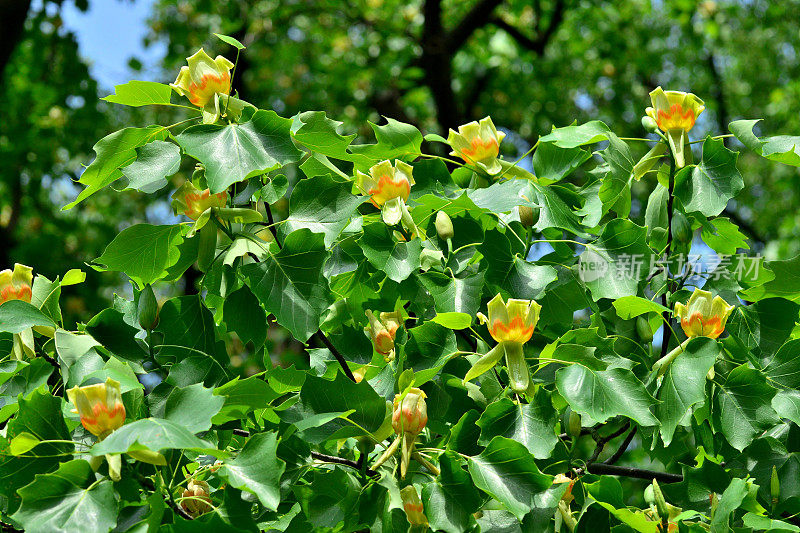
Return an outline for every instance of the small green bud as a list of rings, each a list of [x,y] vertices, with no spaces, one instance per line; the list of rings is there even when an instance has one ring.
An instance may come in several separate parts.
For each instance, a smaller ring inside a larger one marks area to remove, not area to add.
[[[540,214],[540,209],[538,206],[534,208],[527,206],[519,206],[519,213],[520,221],[524,227],[531,228],[535,226],[538,221]]]
[[[672,221],[672,236],[675,241],[682,243],[687,243],[691,241],[693,234],[691,224],[685,215],[679,211],[676,211],[673,216]]]
[[[641,120],[641,124],[646,131],[650,133],[656,133],[659,129],[656,121],[652,117],[648,116],[644,116]]]
[[[573,437],[579,437],[581,433],[582,426],[581,415],[574,411],[570,409],[569,416],[568,420],[567,433]]]
[[[151,286],[149,284],[140,292],[137,309],[137,318],[140,326],[144,329],[149,331],[155,328],[158,323],[158,315],[159,311],[158,304]]]
[[[652,484],[646,487],[644,492],[644,496],[645,502],[649,505],[654,505],[655,503],[655,497],[653,488]]]
[[[435,223],[436,230],[440,238],[444,240],[448,239],[452,239],[454,235],[454,231],[452,222],[449,216],[443,211],[438,211],[436,216]]]
[[[669,519],[669,511],[666,502],[658,484],[656,479],[654,477],[652,485],[656,508],[658,512],[660,518],[665,519]]]
[[[649,323],[647,319],[643,316],[638,316],[636,322],[636,327],[637,333],[640,339],[644,342],[651,342],[653,339],[653,333]]]
[[[780,481],[778,475],[777,470],[775,466],[773,466],[770,483],[770,489],[771,499],[773,507],[776,506],[780,499]]]

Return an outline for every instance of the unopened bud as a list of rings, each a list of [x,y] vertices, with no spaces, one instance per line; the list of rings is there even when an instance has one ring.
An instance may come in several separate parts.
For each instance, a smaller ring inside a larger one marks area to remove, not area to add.
[[[649,323],[647,319],[643,316],[638,316],[636,322],[636,327],[637,333],[640,339],[644,342],[648,342],[652,341],[653,337],[653,333]]]
[[[581,433],[582,427],[581,415],[574,411],[570,410],[567,430],[568,434],[574,437],[579,437]]]
[[[770,490],[772,503],[773,507],[776,506],[780,498],[780,481],[778,475],[777,470],[775,466],[773,466],[770,483]]]
[[[657,122],[649,116],[644,116],[641,120],[641,124],[646,131],[650,133],[655,133],[659,130]]]
[[[139,296],[137,311],[137,318],[140,326],[144,329],[149,331],[155,328],[158,323],[158,312],[159,314],[158,304],[151,285],[147,284],[141,292]]]
[[[656,508],[660,518],[662,519],[669,519],[669,511],[666,502],[659,486],[656,479],[654,477],[652,485]]]
[[[436,216],[435,223],[436,230],[440,238],[444,240],[448,239],[452,239],[454,235],[454,231],[452,222],[449,216],[443,211],[438,211]]]
[[[527,228],[531,228],[535,226],[538,221],[540,213],[540,209],[538,206],[534,208],[527,206],[519,206],[519,213],[520,221],[523,226]]]
[[[675,241],[682,243],[687,243],[691,241],[693,234],[691,224],[685,215],[679,211],[676,211],[673,216],[672,223],[672,236]]]
[[[188,483],[187,488],[183,491],[182,496],[181,507],[188,513],[194,517],[199,516],[211,510],[211,499],[209,495],[209,486],[206,482],[192,479]]]
[[[392,426],[396,434],[400,435],[409,433],[413,435],[419,434],[424,428],[427,423],[427,406],[425,401],[426,395],[421,389],[411,387],[405,395],[400,394],[396,394],[393,404]]]
[[[404,510],[409,523],[412,527],[421,526],[428,527],[428,521],[424,513],[424,507],[422,502],[416,489],[413,485],[409,485],[400,490]]]

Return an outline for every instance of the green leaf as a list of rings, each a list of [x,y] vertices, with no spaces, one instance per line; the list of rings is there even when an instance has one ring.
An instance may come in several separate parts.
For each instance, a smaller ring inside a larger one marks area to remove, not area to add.
[[[794,136],[756,137],[752,130],[754,126],[759,120],[739,120],[730,123],[729,128],[732,133],[749,149],[767,159],[789,165],[794,166],[800,166],[800,137]]]
[[[358,500],[360,485],[355,477],[337,467],[331,471],[315,471],[309,484],[301,485],[295,485],[292,489],[301,506],[307,522],[303,523],[297,531],[328,531],[332,530],[353,531],[358,520]],[[339,524],[344,524],[340,529]]]
[[[712,520],[710,529],[711,533],[726,533],[730,531],[729,520],[732,513],[741,505],[748,493],[746,482],[742,479],[734,478],[728,487],[721,496],[718,503]]]
[[[456,356],[457,346],[455,335],[453,331],[431,321],[428,321],[409,330],[409,339],[405,346],[406,366],[414,371],[415,383],[417,387],[433,378],[450,359]]]
[[[210,443],[204,442],[198,438],[182,425],[168,420],[153,418],[146,418],[125,425],[111,433],[107,438],[93,446],[90,451],[91,455],[96,456],[125,453],[129,451],[147,450],[158,451],[168,449],[188,449],[192,450],[222,453],[213,448]]]
[[[750,248],[746,240],[746,236],[739,231],[739,227],[727,218],[719,217],[709,221],[702,226],[701,236],[704,242],[719,254],[724,255],[731,255],[735,254],[737,250]]]
[[[191,126],[175,138],[185,153],[196,159],[205,166],[207,181],[212,194],[224,191],[232,184],[260,174],[268,172],[299,160],[302,154],[292,143],[290,135],[291,120],[282,118],[272,111],[259,110],[246,123],[222,125],[206,124]]]
[[[109,135],[100,140],[93,148],[97,155],[96,159],[85,169],[78,182],[86,187],[79,194],[75,200],[61,209],[65,210],[70,209],[90,196],[112,183],[122,176],[120,169],[135,160],[137,156],[136,148],[155,140],[163,140],[166,136],[164,127],[152,125],[145,128],[125,128]]]
[[[568,205],[564,198],[571,194],[566,188],[558,185],[545,186],[529,181],[529,190],[531,202],[527,204],[531,207],[536,207],[540,208],[539,219],[534,227],[539,233],[549,228],[556,228],[565,230],[580,236],[586,235],[584,229],[581,225],[577,214],[572,205]],[[575,203],[581,198],[577,195],[572,193],[572,199]]]
[[[306,228],[315,233],[322,233],[325,237],[325,246],[330,247],[345,227],[349,224],[351,217],[357,214],[357,207],[364,201],[364,197],[352,195],[352,181],[325,175],[309,179],[300,180],[294,188],[289,203],[289,215],[284,223],[280,227],[281,235],[287,235],[298,229]]]
[[[622,487],[619,481],[610,477],[603,477],[593,483],[586,483],[585,486],[590,496],[595,499],[599,505],[608,510],[614,517],[634,530],[643,533],[656,533],[659,531],[658,522],[650,520],[641,511],[635,512],[627,508],[624,502]]]
[[[448,313],[453,312],[462,313],[473,316],[479,311],[483,286],[484,272],[454,278],[441,272],[430,271],[418,276],[419,281],[431,294],[434,300],[435,310],[439,313]]]
[[[140,288],[164,277],[167,273],[167,269],[178,261],[180,257],[178,247],[183,241],[183,236],[185,228],[181,225],[166,225],[156,226],[148,224],[137,224],[122,230],[106,248],[101,256],[94,260],[96,269],[103,271],[108,270],[122,272],[129,276]]]
[[[53,371],[53,367],[42,358],[36,358],[29,363],[15,360],[8,360],[0,364],[0,396],[5,404],[0,409],[0,421],[5,421],[18,410],[18,398],[27,396],[35,390],[46,384]]]
[[[371,122],[368,123],[374,132],[377,144],[351,145],[350,150],[355,154],[360,154],[370,157],[376,161],[404,156],[409,156],[413,157],[420,152],[423,137],[419,130],[413,125],[400,122],[388,117],[383,117],[387,120],[387,124],[379,126]]]
[[[252,342],[256,351],[264,345],[267,335],[267,316],[256,297],[246,285],[226,296],[223,306],[223,319],[229,331],[235,331],[243,343]]]
[[[794,301],[800,301],[800,255],[791,259],[785,260],[767,261],[765,265],[766,270],[759,279],[760,283],[742,292],[742,298],[751,301],[758,301],[766,298],[779,297]]]
[[[222,424],[229,421],[246,418],[249,413],[255,410],[267,408],[272,401],[280,396],[264,380],[257,376],[241,379],[237,375],[235,379],[214,389],[214,394],[224,398],[224,403],[220,411],[212,417],[212,424]]]
[[[475,485],[498,501],[520,520],[535,507],[535,498],[551,487],[553,477],[540,472],[533,457],[521,443],[501,436],[496,436],[481,454],[469,458],[469,471]]]
[[[578,147],[570,148],[563,148],[553,143],[541,143],[532,156],[533,171],[541,183],[547,184],[559,181],[567,177],[591,157],[591,153]]]
[[[800,304],[788,301],[781,298],[769,298],[750,305],[738,307],[729,320],[727,327],[728,333],[748,350],[752,359],[761,358],[765,365],[769,365],[769,356],[776,353],[791,334],[797,321],[800,310]]]
[[[606,225],[601,235],[580,256],[580,272],[581,278],[589,289],[595,301],[605,298],[616,299],[637,293],[638,284],[649,274],[653,254],[647,245],[646,229],[628,220],[614,219]]]
[[[579,125],[575,125],[559,128],[554,128],[551,133],[540,138],[540,143],[550,143],[562,148],[573,148],[589,144],[593,144],[607,139],[610,131],[607,125],[600,121],[592,121]]]
[[[397,241],[384,222],[379,222],[363,227],[363,235],[359,238],[358,243],[368,261],[376,268],[386,273],[388,278],[399,283],[407,278],[420,267],[420,260],[421,244],[420,240],[415,238],[409,242]]]
[[[127,180],[126,189],[132,189],[147,193],[154,193],[168,185],[167,177],[171,176],[177,172],[180,166],[181,158],[180,148],[173,143],[164,141],[153,141],[136,149],[137,156],[135,161],[120,170]]]
[[[278,323],[290,330],[296,339],[305,342],[319,327],[321,313],[331,304],[331,295],[326,281],[322,273],[322,267],[328,255],[322,234],[313,234],[309,229],[301,229],[288,235],[280,252],[271,255],[261,263],[246,265],[240,270],[250,288],[267,311],[274,314]]]
[[[721,426],[722,432],[733,447],[740,451],[747,447],[758,434],[780,421],[771,406],[771,400],[777,391],[767,384],[764,375],[760,372],[749,367],[745,364],[735,368],[729,373],[725,382],[718,387],[716,396],[717,408],[714,412],[715,419]]]
[[[269,182],[261,188],[261,199],[270,204],[274,203],[284,197],[288,189],[288,178],[283,174],[278,174],[269,178]]]
[[[246,48],[241,42],[234,38],[229,36],[217,33],[214,33],[214,37],[215,36],[222,41],[234,47],[238,50],[242,50]]]
[[[449,452],[440,456],[439,463],[441,474],[432,482],[426,485],[422,491],[421,498],[425,505],[425,512],[431,527],[435,531],[442,531],[456,533],[460,533],[468,530],[473,514],[478,510],[482,502],[482,497],[473,484],[468,473],[462,469],[459,459],[454,453]]]
[[[29,303],[19,300],[11,300],[0,305],[0,332],[5,332],[17,334],[34,326],[57,327],[55,322],[37,308]]]
[[[225,402],[224,398],[214,394],[214,390],[203,387],[202,382],[184,387],[176,387],[171,390],[165,401],[163,411],[151,408],[151,415],[167,420],[183,427],[191,433],[197,433],[211,429],[211,420],[220,410]]]
[[[613,368],[601,371],[594,370],[580,364],[573,364],[557,371],[556,376],[557,389],[568,402],[574,411],[590,416],[595,422],[602,423],[615,416],[621,415],[632,419],[643,426],[657,425],[658,421],[649,409],[656,402],[631,371],[623,368]]]
[[[634,295],[628,295],[617,299],[612,303],[619,317],[626,320],[648,313],[655,313],[670,312],[669,309],[654,301]]]
[[[253,435],[234,459],[226,461],[223,467],[219,470],[219,475],[227,480],[231,486],[253,493],[265,507],[274,511],[280,502],[280,480],[286,468],[286,463],[277,457],[278,438],[275,431]]]
[[[657,397],[660,402],[656,408],[656,414],[661,423],[660,431],[665,446],[669,446],[677,426],[692,412],[695,407],[703,404],[706,400],[705,389],[708,371],[713,367],[720,350],[716,341],[710,338],[700,337],[692,340],[686,347],[685,351],[677,356],[665,374],[660,388]]]
[[[28,432],[21,432],[14,437],[10,442],[9,450],[11,454],[16,456],[24,454],[37,446],[41,441],[34,435]]]
[[[366,381],[355,383],[339,372],[332,381],[324,378],[307,375],[300,392],[300,400],[295,410],[285,412],[285,422],[293,423],[317,415],[334,413],[338,416],[317,428],[306,429],[303,436],[312,442],[323,441],[363,435],[361,428],[371,433],[376,431],[383,424],[386,414],[386,401],[378,395]],[[353,410],[347,421],[337,415]]]
[[[780,417],[785,418],[800,426],[800,392],[796,390],[780,390],[772,399],[771,404],[773,408]]]
[[[145,105],[170,105],[169,99],[172,94],[172,89],[168,84],[151,81],[130,80],[129,82],[114,86],[114,93],[100,99],[113,104],[119,104],[134,107],[139,107]]]
[[[452,330],[460,330],[469,328],[472,322],[472,316],[468,314],[459,312],[446,312],[444,313],[439,313],[431,319],[431,321]]]
[[[797,526],[784,521],[772,519],[766,516],[758,515],[748,511],[743,517],[743,525],[757,531],[767,531],[775,533],[786,533],[784,532],[800,533],[800,527]]]
[[[22,507],[11,517],[30,532],[58,532],[71,533],[75,531],[110,531],[117,524],[117,505],[111,480],[95,481],[95,474],[86,460],[77,459],[62,463],[57,471],[51,474],[38,474],[34,482],[18,491],[22,499]]]
[[[558,415],[553,407],[548,393],[543,389],[539,389],[530,404],[516,404],[507,398],[503,398],[487,406],[477,423],[481,429],[480,444],[486,445],[495,437],[499,435],[522,443],[536,459],[548,459],[559,440],[554,432],[558,421]]]
[[[796,389],[800,387],[800,339],[794,339],[787,342],[776,352],[774,356],[768,358],[763,361],[764,365],[763,370],[770,380],[787,387]]]
[[[687,166],[678,173],[675,178],[675,195],[683,204],[687,213],[698,211],[707,217],[717,216],[724,210],[730,200],[736,196],[744,187],[744,181],[736,166],[738,154],[726,148],[722,139],[713,139],[709,137],[704,141],[702,158],[698,166]]]
[[[365,170],[371,166],[374,160],[364,155],[351,153],[348,148],[356,135],[352,134],[344,136],[337,132],[342,123],[328,118],[323,111],[310,111],[301,113],[297,116],[293,125],[293,138],[306,149],[321,155],[345,161],[351,161],[360,169]]]

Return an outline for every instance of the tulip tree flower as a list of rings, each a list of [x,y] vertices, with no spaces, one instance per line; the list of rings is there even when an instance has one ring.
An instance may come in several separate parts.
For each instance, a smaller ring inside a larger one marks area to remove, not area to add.
[[[397,159],[393,167],[390,161],[386,160],[371,167],[367,174],[358,171],[356,177],[356,185],[363,194],[370,197],[372,204],[381,210],[383,221],[390,226],[394,226],[402,220],[409,230],[415,229],[414,222],[407,210],[406,203],[409,197],[411,187],[415,183],[412,174],[412,166]]]
[[[7,269],[0,272],[0,305],[11,300],[20,300],[30,303],[32,296],[31,285],[32,287],[32,268],[21,264],[17,263],[12,270]]]
[[[427,406],[425,401],[426,395],[421,389],[411,387],[406,391],[395,396],[392,408],[392,425],[397,437],[373,466],[375,470],[397,451],[399,446],[401,450],[400,468],[401,478],[405,478],[411,457],[416,460],[435,475],[439,475],[439,469],[428,461],[414,449],[417,437],[427,424]]]
[[[490,335],[499,343],[475,363],[464,378],[464,383],[482,374],[497,364],[501,357],[505,355],[511,389],[517,392],[525,392],[529,384],[529,370],[524,357],[523,346],[531,337],[539,318],[541,306],[533,300],[509,299],[506,304],[499,293],[488,303],[488,317],[479,312],[477,316],[480,322],[488,325]]]
[[[720,296],[713,297],[712,293],[696,288],[686,304],[676,302],[674,313],[680,319],[682,329],[689,338],[655,363],[653,367],[659,377],[663,375],[677,356],[682,353],[690,340],[697,337],[707,337],[715,340],[724,332],[727,321],[735,306],[730,305]],[[713,378],[714,367],[709,372],[709,378]]]
[[[207,210],[213,207],[220,208],[225,206],[228,199],[228,195],[226,191],[215,194],[211,194],[209,189],[201,190],[196,187],[191,182],[187,181],[172,195],[172,206],[176,214],[182,214],[196,221]]]
[[[126,417],[126,411],[121,398],[120,383],[108,377],[107,382],[81,387],[73,387],[67,391],[68,399],[77,407],[72,411],[79,414],[82,425],[90,432],[102,440],[115,430],[122,426]]]
[[[182,498],[180,504],[185,511],[193,517],[197,517],[212,510],[212,501],[209,494],[210,490],[208,483],[204,481],[192,479],[188,483],[186,488],[182,493]]]
[[[687,140],[687,133],[694,127],[696,119],[705,109],[703,101],[694,94],[678,91],[663,91],[662,87],[658,87],[650,93],[652,107],[646,108],[646,115],[652,118],[660,129],[665,133],[673,153],[677,167],[681,168],[685,166],[684,147]]]
[[[403,321],[402,313],[399,309],[391,312],[381,312],[378,319],[370,309],[365,312],[370,324],[365,329],[369,335],[375,349],[379,353],[383,356],[387,363],[394,359],[395,349],[394,343],[397,331]]]
[[[426,531],[429,524],[426,516],[424,513],[424,507],[416,488],[412,485],[408,485],[400,491],[403,504],[403,508],[406,514],[407,519],[411,527],[410,531]]]
[[[450,129],[447,141],[453,150],[450,155],[459,157],[468,163],[479,167],[489,174],[494,175],[498,174],[502,168],[498,158],[499,152],[499,146],[506,135],[502,132],[498,132],[490,117],[485,117],[478,122],[474,121],[458,127],[458,132]]]
[[[712,297],[710,292],[696,288],[686,304],[675,303],[675,315],[681,319],[681,326],[687,337],[692,338],[702,336],[717,339],[724,331],[728,318],[735,307],[730,305],[720,296]]]
[[[188,66],[182,67],[174,83],[170,84],[173,89],[183,96],[187,97],[192,104],[202,109],[204,122],[209,123],[217,122],[220,114],[219,103],[219,95],[229,96],[231,88],[231,70],[235,65],[226,58],[219,55],[213,60],[202,48],[193,55],[187,58]]]

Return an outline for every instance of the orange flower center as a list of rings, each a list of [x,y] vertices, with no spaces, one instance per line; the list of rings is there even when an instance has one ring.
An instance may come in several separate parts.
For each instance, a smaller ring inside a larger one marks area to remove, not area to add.
[[[497,157],[499,153],[499,146],[495,138],[485,141],[479,137],[474,137],[471,142],[471,147],[462,149],[461,152],[461,157],[467,162],[472,162],[472,163],[495,157]]]
[[[534,325],[527,326],[521,316],[515,316],[507,325],[499,320],[495,320],[490,329],[491,336],[498,342],[510,341],[524,343],[530,339],[534,330]]]
[[[409,502],[404,504],[404,508],[406,512],[410,514],[415,513],[422,513],[424,509],[423,505],[422,503],[418,504],[414,504],[413,502]]]
[[[375,340],[375,348],[377,352],[383,355],[389,354],[394,347],[394,335],[386,330],[382,330],[376,335]]]
[[[694,312],[689,317],[681,319],[681,326],[688,337],[704,336],[715,339],[721,335],[724,330],[721,323],[721,319],[719,316],[705,317],[699,312]]]
[[[81,422],[84,427],[93,434],[98,436],[106,431],[115,429],[121,426],[125,419],[126,415],[125,409],[123,404],[118,402],[110,410],[105,403],[96,403],[92,409],[92,416],[81,416]]]
[[[405,202],[410,194],[410,182],[402,174],[396,179],[389,175],[381,175],[376,186],[368,190],[373,205],[379,208],[386,202],[394,198],[401,197]]]
[[[209,207],[215,203],[211,201],[212,196],[209,188],[199,193],[190,193],[185,196],[185,200],[187,207],[185,214],[190,218],[195,220]],[[227,199],[227,192],[214,194],[214,200],[218,200],[218,203],[224,204]]]
[[[188,86],[189,98],[191,103],[199,107],[204,107],[213,97],[215,93],[221,93],[228,94],[230,87],[230,76],[227,72],[220,75],[208,74],[202,76],[200,83],[191,82]]]
[[[17,288],[12,285],[9,285],[0,290],[0,305],[11,300],[21,300],[27,302],[31,301],[32,294],[30,286],[26,284],[24,284]]]
[[[691,108],[684,110],[680,104],[673,104],[668,111],[658,110],[656,122],[659,128],[663,131],[668,131],[674,129],[681,129],[685,131],[691,130],[695,123],[696,118],[694,112]]]

